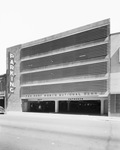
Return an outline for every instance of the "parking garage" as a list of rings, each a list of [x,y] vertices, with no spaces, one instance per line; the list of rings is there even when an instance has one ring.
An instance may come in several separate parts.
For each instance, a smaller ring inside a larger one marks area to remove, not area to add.
[[[7,49],[7,75],[9,78],[7,85],[8,89],[7,95],[8,99],[8,110],[16,110],[25,112],[52,113],[77,114],[84,114],[103,115],[108,113],[109,91],[109,50],[110,39],[109,38],[109,19],[102,21],[68,31],[41,39],[11,47]]]

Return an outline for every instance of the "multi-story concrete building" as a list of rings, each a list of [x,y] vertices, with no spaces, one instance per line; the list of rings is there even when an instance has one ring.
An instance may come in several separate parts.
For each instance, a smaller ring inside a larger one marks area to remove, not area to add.
[[[116,79],[119,79],[119,75],[117,67],[119,68],[119,62],[113,57],[118,57],[115,51],[119,51],[120,39],[120,34],[110,35],[110,23],[109,18],[95,23],[78,28],[65,32],[35,41],[11,47],[7,49],[7,74],[9,79],[7,83],[8,110],[14,110],[32,112],[52,112],[69,113],[90,114],[94,114],[109,115],[120,112],[119,95],[119,88],[118,90],[120,80],[116,83]],[[115,88],[117,85],[117,89]]]

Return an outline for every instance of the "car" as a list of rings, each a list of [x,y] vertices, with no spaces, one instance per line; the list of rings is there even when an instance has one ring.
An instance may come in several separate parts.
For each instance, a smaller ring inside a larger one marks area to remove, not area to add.
[[[5,113],[5,109],[1,106],[0,107],[0,114],[4,114]]]

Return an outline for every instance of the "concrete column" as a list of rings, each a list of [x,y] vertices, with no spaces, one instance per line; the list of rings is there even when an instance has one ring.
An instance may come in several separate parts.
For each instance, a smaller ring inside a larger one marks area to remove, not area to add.
[[[24,100],[22,102],[22,110],[23,112],[27,112],[28,110],[28,101]]]
[[[55,113],[59,112],[59,101],[56,100],[55,103]]]
[[[68,101],[67,104],[68,104],[67,111],[68,113],[70,110],[70,101]]]
[[[101,100],[101,115],[105,114],[104,113],[104,100]]]
[[[105,99],[104,102],[104,114],[106,114],[107,116],[108,112],[108,99]]]

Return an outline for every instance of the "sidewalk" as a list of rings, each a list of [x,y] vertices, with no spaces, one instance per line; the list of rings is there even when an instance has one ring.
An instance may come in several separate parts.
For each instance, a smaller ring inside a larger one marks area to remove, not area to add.
[[[97,120],[110,121],[110,120],[115,121],[120,121],[120,117],[116,117],[102,116],[88,115],[69,114],[52,113],[39,113],[27,112],[13,111],[8,111],[7,110],[6,115],[16,115],[34,117],[41,117],[39,116],[43,117],[47,118],[45,117],[52,118],[50,117],[55,118],[66,118],[70,119],[71,118],[78,119],[82,119],[95,120],[93,119]]]

